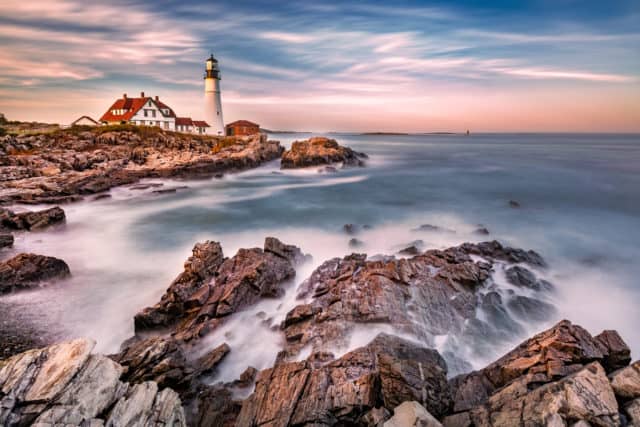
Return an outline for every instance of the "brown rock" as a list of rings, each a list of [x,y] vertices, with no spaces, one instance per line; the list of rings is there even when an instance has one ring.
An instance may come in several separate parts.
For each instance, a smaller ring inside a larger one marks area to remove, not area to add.
[[[575,372],[594,360],[602,361],[605,357],[598,341],[582,328],[564,319],[552,328],[527,340],[510,352],[482,370],[456,377],[450,381],[454,397],[454,412],[465,411],[482,404],[496,391],[519,379],[525,389],[550,382]]]
[[[185,315],[185,311],[189,308],[189,299],[202,288],[208,286],[208,282],[214,275],[224,260],[222,249],[219,243],[208,241],[196,244],[193,249],[193,255],[185,262],[184,270],[169,287],[159,303],[152,307],[146,308],[135,316],[134,320],[136,331],[169,326]]]
[[[32,288],[49,281],[61,279],[69,276],[70,272],[69,268],[65,262],[57,258],[27,253],[22,253],[6,261],[0,262],[0,293],[15,290]]]
[[[622,368],[628,365],[631,361],[630,349],[617,332],[613,330],[606,330],[595,337],[595,338],[600,345],[601,350],[604,354],[604,358],[601,363],[607,372]]]
[[[4,227],[5,229],[14,230],[35,230],[45,228],[53,225],[60,224],[65,222],[65,212],[59,207],[54,207],[45,210],[32,212],[25,212],[15,213],[7,209],[0,208],[0,228]]]
[[[446,365],[436,351],[423,348],[397,337],[381,334],[368,345],[353,351],[334,361],[317,366],[308,361],[281,363],[259,373],[254,393],[243,403],[242,409],[236,421],[236,426],[255,426],[267,424],[271,426],[302,425],[360,425],[366,417],[372,417],[371,411],[381,402],[388,411],[405,400],[419,400],[433,414],[443,414],[451,404],[446,381]]]
[[[304,141],[296,141],[292,143],[290,150],[286,150],[282,155],[281,166],[282,169],[307,167],[336,163],[341,163],[345,166],[364,166],[363,160],[367,156],[363,153],[358,153],[347,147],[340,146],[335,140],[322,137],[314,137]]]
[[[485,405],[472,409],[469,413],[472,425],[498,427],[546,425],[552,420],[558,424],[557,415],[564,421],[582,421],[599,426],[618,426],[620,422],[618,405],[604,370],[598,363],[594,362],[585,366],[575,373],[559,380],[539,387],[531,391],[521,384],[516,382],[492,396]],[[444,422],[448,426],[457,425],[450,422]]]

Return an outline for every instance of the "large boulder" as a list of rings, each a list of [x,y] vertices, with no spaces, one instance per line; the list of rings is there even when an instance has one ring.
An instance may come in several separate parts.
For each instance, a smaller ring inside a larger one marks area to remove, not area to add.
[[[78,339],[40,349],[28,351],[12,357],[0,363],[0,425],[16,426],[39,425],[67,425],[71,426],[92,425],[120,426],[131,425],[158,425],[185,426],[184,413],[179,397],[169,388],[160,391],[155,383],[147,382],[134,386],[119,381],[123,368],[107,357],[91,354],[95,342],[85,339]]]
[[[285,151],[282,156],[281,165],[281,169],[299,168],[337,163],[341,163],[345,166],[364,166],[364,161],[366,154],[357,152],[348,147],[341,146],[335,140],[324,137],[313,137],[307,140],[293,142],[290,149]]]
[[[363,425],[366,418],[381,405],[389,412],[404,401],[418,401],[433,414],[442,415],[449,409],[450,397],[446,379],[446,365],[437,351],[426,348],[394,336],[381,334],[367,345],[350,352],[336,360],[331,360],[331,355],[324,353],[312,354],[306,361],[281,363],[259,373],[254,393],[244,402],[235,424],[239,426],[336,425]]]
[[[42,229],[54,225],[64,223],[66,218],[64,211],[59,207],[53,207],[48,209],[37,211],[15,213],[9,209],[0,208],[0,228],[12,230],[33,230]]]
[[[64,261],[57,258],[27,253],[22,253],[6,261],[0,262],[0,293],[16,290],[32,288],[40,285],[46,282],[64,278],[70,276],[70,271],[68,266]]]

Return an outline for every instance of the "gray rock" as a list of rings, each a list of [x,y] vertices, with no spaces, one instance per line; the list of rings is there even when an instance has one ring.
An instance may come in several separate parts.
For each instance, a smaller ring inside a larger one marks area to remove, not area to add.
[[[123,368],[108,358],[100,355],[90,355],[95,343],[86,339],[78,339],[35,350],[31,350],[12,357],[0,363],[0,425],[19,426],[27,425],[46,426],[56,425],[75,426],[100,426],[104,424],[115,426],[152,425],[184,425],[184,413],[178,395],[169,388],[157,393],[156,383],[148,383],[143,393],[137,388],[130,389],[128,385],[119,380]],[[101,419],[113,404],[114,410],[110,412],[108,420]],[[131,408],[134,400],[137,408]]]
[[[415,401],[408,401],[401,404],[395,408],[393,417],[391,418],[382,425],[385,427],[442,427],[442,424],[435,418],[419,403]]]
[[[612,387],[616,395],[624,399],[633,399],[640,398],[640,361],[636,361],[631,365],[616,371],[609,375]]]

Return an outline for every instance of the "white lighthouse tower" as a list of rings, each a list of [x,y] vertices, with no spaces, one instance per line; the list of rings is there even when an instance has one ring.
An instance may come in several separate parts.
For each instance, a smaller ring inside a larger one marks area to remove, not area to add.
[[[212,54],[206,61],[206,72],[204,77],[205,83],[205,119],[210,126],[208,133],[215,135],[224,135],[225,131],[224,126],[222,107],[221,102],[220,81],[221,77],[217,61]]]

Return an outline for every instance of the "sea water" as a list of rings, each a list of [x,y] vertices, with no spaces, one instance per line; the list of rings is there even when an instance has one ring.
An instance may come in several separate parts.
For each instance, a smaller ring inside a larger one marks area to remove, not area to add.
[[[158,187],[138,191],[125,186],[110,190],[111,198],[66,205],[67,223],[58,230],[16,235],[15,248],[1,256],[28,251],[62,258],[69,264],[73,277],[48,287],[1,297],[3,303],[15,306],[42,331],[58,339],[81,336],[96,338],[98,352],[116,352],[121,342],[133,334],[133,315],[158,301],[198,241],[213,240],[221,242],[225,255],[230,257],[241,247],[261,247],[266,236],[274,236],[311,254],[314,261],[300,267],[282,300],[266,300],[236,315],[204,342],[212,348],[226,341],[232,346],[234,357],[225,362],[220,379],[232,380],[250,364],[260,369],[270,365],[282,344],[282,335],[261,325],[255,314],[261,310],[277,324],[296,303],[296,287],[323,261],[356,251],[370,254],[392,254],[416,240],[422,240],[425,248],[444,248],[467,241],[497,239],[511,246],[537,250],[551,266],[543,275],[557,286],[552,302],[558,307],[558,315],[540,324],[523,325],[522,335],[469,359],[478,368],[529,336],[565,317],[596,334],[605,329],[617,329],[632,348],[634,359],[640,354],[640,229],[640,135],[550,134],[395,135],[332,134],[340,143],[369,154],[366,167],[326,171],[322,169],[280,170],[278,160],[248,171],[205,180],[147,180],[165,188],[179,188],[175,193],[154,194]],[[380,330],[389,332],[385,326],[360,327],[351,339],[353,346],[366,344]],[[363,245],[352,249],[343,224],[370,225],[355,236]],[[269,135],[286,146],[308,134]],[[422,223],[441,227],[439,231],[414,231]],[[474,234],[479,225],[488,228],[490,236]],[[510,199],[519,202],[520,208],[509,207]]]

